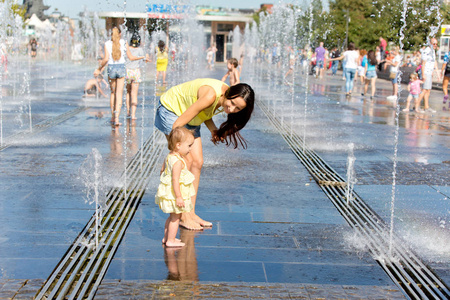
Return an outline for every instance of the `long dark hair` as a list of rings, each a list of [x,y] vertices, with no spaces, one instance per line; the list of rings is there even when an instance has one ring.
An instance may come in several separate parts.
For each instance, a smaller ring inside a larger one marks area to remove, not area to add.
[[[376,58],[375,53],[373,50],[369,50],[368,54],[367,55],[368,60],[371,66],[372,65],[377,65],[378,63]]]
[[[158,43],[158,47],[160,50],[160,52],[164,52],[165,48],[165,44],[164,41],[160,40]]]
[[[253,89],[248,84],[240,83],[228,88],[224,95],[226,99],[230,100],[238,97],[242,97],[246,103],[246,107],[237,113],[229,113],[225,122],[221,124],[219,129],[217,131],[213,141],[216,144],[221,141],[226,143],[226,146],[233,145],[236,150],[239,144],[245,149],[247,148],[247,144],[244,138],[240,135],[239,131],[246,125],[250,118],[254,108],[254,101],[255,95]]]
[[[355,50],[355,44],[352,42],[350,42],[347,49],[349,50],[347,51],[351,51]]]
[[[131,38],[130,43],[131,46],[136,48],[140,46],[141,39],[139,34],[138,32],[134,32]]]

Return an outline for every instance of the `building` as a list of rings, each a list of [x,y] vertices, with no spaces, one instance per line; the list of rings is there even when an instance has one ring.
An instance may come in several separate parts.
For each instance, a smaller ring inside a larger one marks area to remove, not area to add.
[[[145,25],[150,32],[157,28],[161,28],[170,34],[176,33],[180,29],[176,21],[187,16],[198,21],[203,25],[205,36],[205,47],[208,48],[212,43],[216,43],[217,50],[216,59],[217,62],[224,62],[231,57],[231,35],[237,25],[243,31],[247,23],[253,22],[252,16],[257,11],[250,9],[230,9],[216,8],[208,6],[196,6],[194,12],[192,12],[193,7],[185,5],[152,4],[147,6],[147,13],[117,12],[103,12],[98,14],[100,18],[105,19],[105,27],[107,31],[111,30],[114,26],[122,25],[126,21],[127,28],[140,28]]]

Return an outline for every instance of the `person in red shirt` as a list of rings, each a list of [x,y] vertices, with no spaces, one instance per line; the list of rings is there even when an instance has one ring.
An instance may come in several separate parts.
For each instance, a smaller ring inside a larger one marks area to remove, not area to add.
[[[384,62],[386,58],[386,53],[387,43],[385,39],[383,39],[380,35],[379,39],[380,43],[379,45],[381,57],[380,58],[379,71],[383,70],[384,68]]]

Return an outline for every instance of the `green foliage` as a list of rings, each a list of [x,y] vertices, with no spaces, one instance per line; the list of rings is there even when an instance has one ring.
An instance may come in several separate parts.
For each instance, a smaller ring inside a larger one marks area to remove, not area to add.
[[[350,21],[348,24],[348,40],[354,42],[358,48],[373,49],[379,44],[379,36],[383,37],[389,42],[399,46],[401,32],[404,36],[402,40],[404,50],[410,50],[419,48],[421,44],[425,43],[433,32],[433,27],[436,27],[433,35],[438,37],[439,31],[436,35],[437,28],[449,21],[449,11],[447,7],[440,7],[439,0],[423,0],[419,1],[409,0],[330,0],[329,20],[332,20],[332,29],[326,42],[330,45],[339,45],[345,38],[346,28],[346,20],[347,8]],[[402,15],[406,7],[406,24],[404,24]]]
[[[26,9],[21,7],[23,6],[16,3],[11,3],[11,10],[14,16],[20,16],[24,22],[25,18],[25,17]],[[0,2],[5,3],[6,0],[0,0]]]
[[[317,46],[320,41],[324,41],[326,47],[330,48],[337,46],[341,48],[345,46],[346,33],[348,32],[348,42],[354,42],[357,47],[369,50],[374,49],[379,43],[379,36],[383,37],[390,44],[399,45],[401,39],[404,51],[417,49],[432,36],[439,37],[441,24],[450,24],[450,6],[440,6],[440,0],[329,0],[329,10],[323,10],[322,1],[311,0],[301,7],[291,7],[302,12],[297,15],[298,45],[304,47],[309,41],[312,46]],[[268,11],[264,10],[252,16],[259,26],[261,18],[268,15]],[[406,16],[404,21],[402,15]]]

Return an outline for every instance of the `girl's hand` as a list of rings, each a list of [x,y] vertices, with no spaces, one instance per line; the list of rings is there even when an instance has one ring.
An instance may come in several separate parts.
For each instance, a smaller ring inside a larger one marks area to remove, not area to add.
[[[179,207],[185,207],[185,205],[184,201],[181,197],[177,197],[176,200],[176,206]]]

